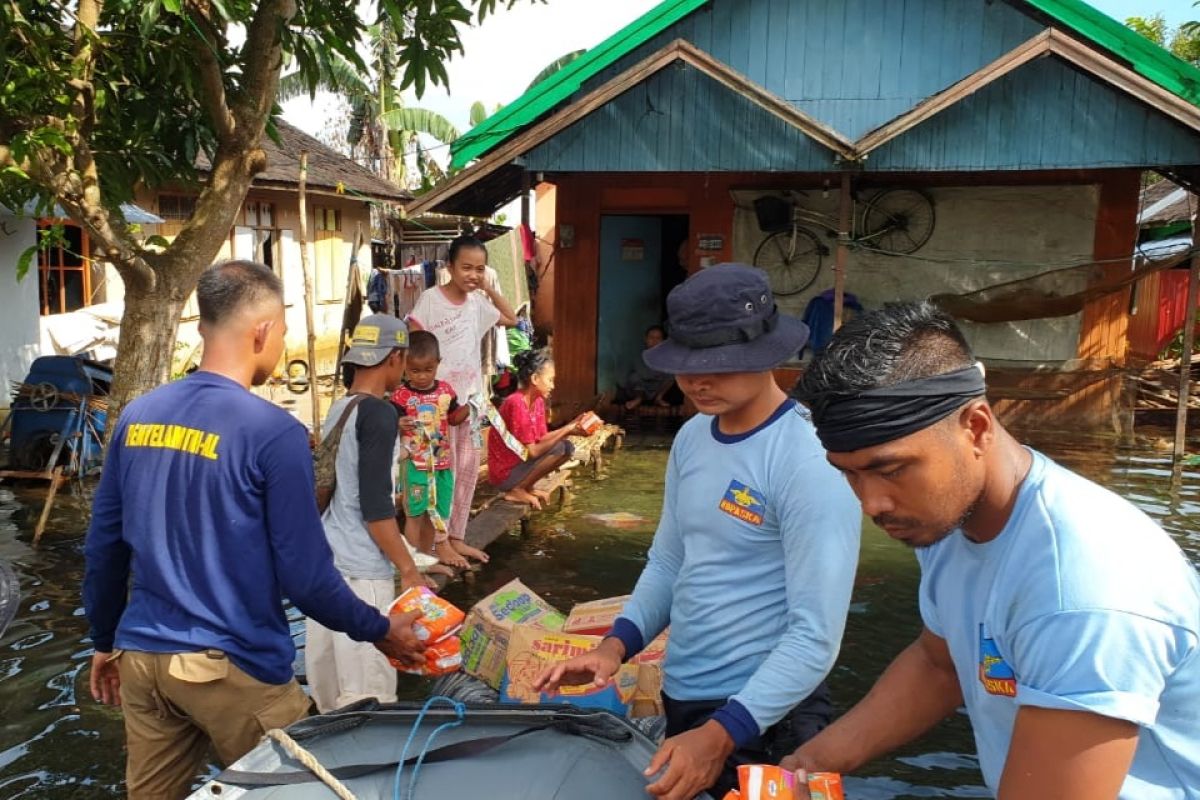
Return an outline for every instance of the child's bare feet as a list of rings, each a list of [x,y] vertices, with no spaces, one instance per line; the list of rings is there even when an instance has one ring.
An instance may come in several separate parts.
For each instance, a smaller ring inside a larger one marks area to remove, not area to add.
[[[449,577],[455,577],[457,574],[455,570],[448,566],[439,562],[429,567],[424,570],[425,574],[430,575],[443,575]]]
[[[483,551],[466,544],[464,540],[451,538],[450,541],[451,545],[459,554],[468,558],[473,559],[481,563],[489,563],[490,557]]]
[[[452,568],[465,570],[469,568],[469,562],[454,548],[449,540],[445,540],[434,545],[434,552],[440,562],[445,565]]]
[[[521,488],[515,488],[504,495],[504,499],[510,502],[529,505],[536,510],[540,510],[542,507],[540,498],[533,494]]]
[[[548,502],[552,496],[549,492],[535,488],[530,490],[531,495],[532,494],[543,502]]]

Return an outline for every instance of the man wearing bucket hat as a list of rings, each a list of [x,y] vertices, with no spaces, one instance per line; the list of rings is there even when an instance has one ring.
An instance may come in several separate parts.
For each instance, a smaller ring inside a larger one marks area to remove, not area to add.
[[[825,680],[840,647],[857,559],[861,521],[860,509],[844,479],[828,465],[806,412],[777,386],[771,370],[797,356],[809,333],[804,323],[780,313],[761,270],[727,263],[697,273],[668,296],[669,337],[643,356],[650,368],[675,375],[679,386],[700,412],[680,430],[670,454],[662,514],[646,566],[619,620],[596,650],[544,672],[539,685],[551,692],[561,685],[608,681],[618,668],[671,625],[663,682],[668,737],[645,772],[657,776],[648,792],[668,800],[683,800],[709,788],[719,797],[736,785],[737,764],[774,763],[827,724],[832,710]]]
[[[953,319],[928,303],[896,303],[870,312],[843,326],[804,376],[797,393],[810,407],[829,461],[844,472],[867,513],[892,537],[915,549],[920,568],[919,611],[924,626],[917,639],[895,658],[863,701],[784,762],[785,767],[848,772],[921,735],[964,705],[973,728],[981,771],[991,795],[1006,800],[1180,800],[1197,797],[1200,779],[1200,585],[1195,568],[1167,534],[1135,506],[1021,444],[999,424],[987,400],[983,370]]]
[[[399,449],[397,408],[387,399],[404,377],[409,334],[404,322],[388,314],[365,316],[356,327],[342,361],[353,373],[347,395],[331,405],[322,436],[329,437],[340,425],[342,430],[336,457],[336,487],[322,519],[336,565],[354,594],[384,612],[396,596],[394,572],[398,570],[402,589],[425,585],[396,519],[395,478]],[[384,702],[395,702],[397,673],[383,654],[311,619],[306,621],[305,669],[317,709],[324,713],[370,696]]]

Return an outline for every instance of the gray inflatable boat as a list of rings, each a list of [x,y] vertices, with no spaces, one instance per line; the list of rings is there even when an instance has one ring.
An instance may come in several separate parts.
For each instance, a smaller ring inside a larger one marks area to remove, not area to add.
[[[357,800],[464,800],[472,797],[499,800],[646,800],[648,780],[641,774],[658,747],[624,719],[605,711],[564,706],[513,706],[447,703],[424,708],[421,704],[361,705],[297,722],[286,732],[344,784]],[[248,754],[190,796],[196,800],[327,800],[335,794],[274,740],[266,739]],[[406,762],[397,779],[398,765],[404,755]]]
[[[2,635],[15,617],[20,599],[20,588],[16,576],[6,562],[0,561],[0,635]]]

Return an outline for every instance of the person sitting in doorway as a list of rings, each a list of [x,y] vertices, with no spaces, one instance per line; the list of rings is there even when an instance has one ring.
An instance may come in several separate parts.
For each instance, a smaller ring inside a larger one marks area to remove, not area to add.
[[[554,388],[555,368],[549,350],[528,350],[515,359],[519,389],[504,400],[498,411],[505,429],[500,431],[495,424],[489,429],[488,452],[489,482],[503,492],[505,500],[528,504],[538,510],[549,495],[534,489],[537,482],[566,463],[573,454],[573,447],[566,437],[573,435],[583,435],[579,416],[571,423],[552,432],[548,429],[545,402]]]
[[[617,387],[615,401],[626,411],[633,411],[644,405],[666,408],[682,404],[682,397],[672,376],[652,369],[639,357],[637,363],[629,371],[623,384]],[[666,337],[665,329],[659,325],[653,325],[646,330],[644,342],[644,350],[650,350],[663,342]]]

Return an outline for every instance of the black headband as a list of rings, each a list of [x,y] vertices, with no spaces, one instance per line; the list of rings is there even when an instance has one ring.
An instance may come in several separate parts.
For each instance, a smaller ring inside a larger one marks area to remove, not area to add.
[[[691,349],[705,349],[733,344],[739,344],[751,342],[772,331],[777,327],[779,317],[778,308],[772,305],[769,316],[746,325],[721,328],[713,330],[690,332],[682,332],[672,329],[669,334],[669,338],[678,344]]]
[[[956,371],[864,391],[851,395],[830,394],[813,400],[811,404],[812,416],[819,437],[826,450],[832,452],[850,452],[890,442],[924,429],[946,418],[970,400],[987,394],[982,364],[976,364]]]

